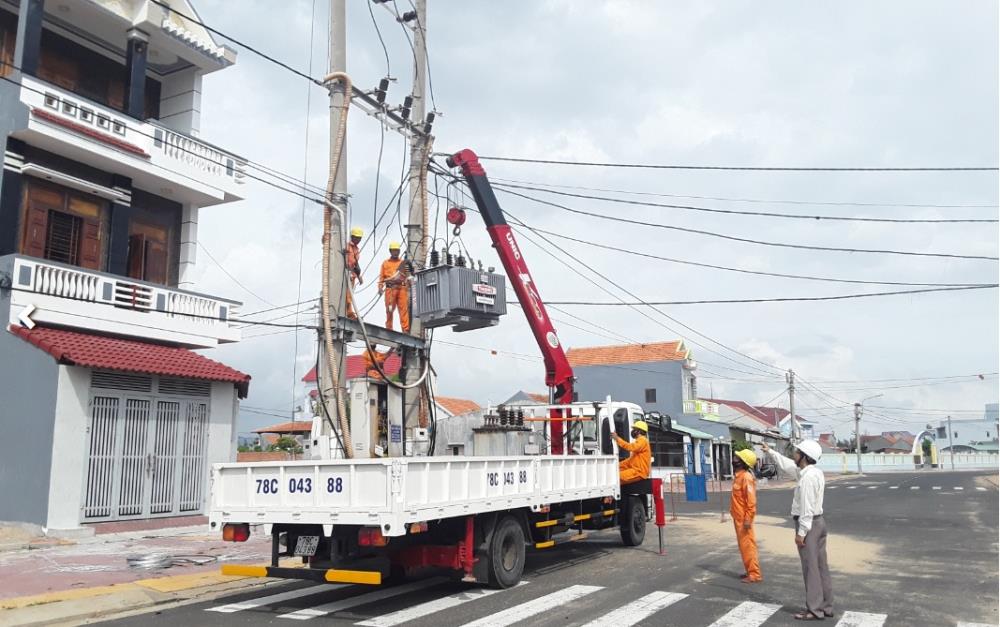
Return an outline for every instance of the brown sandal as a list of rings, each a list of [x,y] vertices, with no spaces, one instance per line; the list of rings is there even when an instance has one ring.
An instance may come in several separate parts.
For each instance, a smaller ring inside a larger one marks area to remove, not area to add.
[[[796,614],[792,617],[796,620],[808,621],[813,620],[821,621],[824,620],[824,617],[816,615],[809,611],[804,611]]]

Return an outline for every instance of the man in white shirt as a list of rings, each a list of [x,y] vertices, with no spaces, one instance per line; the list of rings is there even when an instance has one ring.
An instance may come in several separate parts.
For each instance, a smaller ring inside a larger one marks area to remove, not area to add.
[[[770,449],[765,443],[762,447],[764,453],[776,466],[780,473],[797,481],[793,497],[791,512],[796,524],[795,542],[799,551],[806,591],[806,610],[795,615],[796,620],[822,620],[833,615],[833,595],[826,550],[827,531],[823,514],[825,479],[823,473],[816,465],[822,454],[822,447],[815,440],[805,440],[796,445],[794,461]]]

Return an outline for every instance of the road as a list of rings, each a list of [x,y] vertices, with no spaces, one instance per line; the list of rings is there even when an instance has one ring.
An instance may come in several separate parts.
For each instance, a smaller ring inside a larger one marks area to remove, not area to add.
[[[483,590],[443,578],[419,579],[397,587],[325,586],[301,582],[281,582],[249,592],[111,621],[106,625],[141,627],[164,625],[295,625],[295,618],[330,625],[585,625],[622,625],[718,626],[797,625],[791,614],[799,610],[803,595],[801,573],[788,514],[791,489],[759,490],[758,534],[764,583],[745,585],[736,579],[742,570],[730,521],[720,522],[718,494],[708,503],[680,503],[677,520],[667,525],[667,556],[656,553],[656,528],[650,525],[644,547],[623,548],[614,531],[530,555],[522,585],[506,591]],[[843,627],[998,625],[998,498],[996,473],[929,471],[830,479],[825,505],[836,600],[836,617],[824,623]]]

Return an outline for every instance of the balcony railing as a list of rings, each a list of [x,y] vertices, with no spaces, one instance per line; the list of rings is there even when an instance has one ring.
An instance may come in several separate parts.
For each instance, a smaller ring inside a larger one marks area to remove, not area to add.
[[[19,255],[0,256],[0,273],[9,275],[12,285],[10,310],[7,315],[9,324],[19,324],[18,317],[28,306],[33,306],[32,321],[43,323],[196,347],[208,347],[223,343],[239,341],[241,332],[231,322],[237,314],[240,303],[127,278]]]
[[[685,414],[718,415],[719,409],[719,404],[699,399],[695,399],[693,400],[685,400],[683,403],[683,410]]]
[[[241,187],[245,181],[246,161],[207,143],[154,122],[140,122],[113,109],[96,103],[31,76],[23,76],[20,97],[30,111],[27,130],[15,132],[15,136],[26,134],[32,143],[82,161],[103,170],[125,175],[156,190],[169,189],[173,199],[182,202],[192,202],[200,206],[243,199]]]

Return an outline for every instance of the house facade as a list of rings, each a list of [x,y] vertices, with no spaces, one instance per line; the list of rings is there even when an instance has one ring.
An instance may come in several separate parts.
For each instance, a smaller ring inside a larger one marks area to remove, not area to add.
[[[234,322],[241,304],[225,297],[198,293],[194,284],[199,214],[213,206],[241,199],[245,160],[199,139],[202,76],[234,64],[235,52],[218,44],[205,29],[148,0],[22,0],[0,4],[0,134],[6,148],[0,190],[0,423],[19,436],[0,441],[0,490],[15,497],[0,501],[0,519],[33,522],[53,531],[104,522],[203,514],[210,463],[234,459],[238,402],[248,392],[249,376],[192,351],[241,339]],[[188,2],[172,0],[168,4],[186,15],[196,15]]]
[[[939,450],[948,451],[953,444],[955,452],[994,452],[997,448],[999,424],[998,425],[998,403],[986,404],[983,417],[974,419],[958,419],[952,418],[950,422],[951,428],[949,433],[949,420],[941,420],[937,428],[936,438]]]

